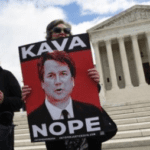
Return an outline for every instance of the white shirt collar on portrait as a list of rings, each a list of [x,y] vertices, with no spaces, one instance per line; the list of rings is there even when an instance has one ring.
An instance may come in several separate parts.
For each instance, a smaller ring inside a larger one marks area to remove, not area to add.
[[[46,97],[45,102],[45,104],[53,120],[65,119],[64,118],[62,115],[62,109],[59,108],[51,104],[47,99]],[[68,111],[68,118],[74,118],[74,114],[73,109],[72,99],[70,97],[69,102],[69,103],[65,109],[66,110]]]

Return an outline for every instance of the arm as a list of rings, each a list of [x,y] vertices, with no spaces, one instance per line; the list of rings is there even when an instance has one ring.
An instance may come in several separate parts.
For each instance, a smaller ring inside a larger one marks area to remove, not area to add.
[[[5,88],[5,92],[3,94],[3,99],[0,105],[2,109],[3,108],[6,108],[6,110],[15,111],[19,110],[22,106],[21,95],[21,90],[18,82],[14,76],[11,72],[7,71],[5,74],[5,83],[6,87]]]

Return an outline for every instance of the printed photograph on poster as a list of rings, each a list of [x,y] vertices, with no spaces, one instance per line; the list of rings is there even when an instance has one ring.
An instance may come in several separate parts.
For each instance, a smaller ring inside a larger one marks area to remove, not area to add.
[[[99,136],[101,131],[100,118],[100,113],[101,109],[100,102],[98,94],[98,87],[97,83],[92,80],[88,75],[87,70],[94,67],[92,59],[92,55],[89,40],[88,34],[81,34],[68,37],[50,41],[44,41],[30,44],[19,47],[19,53],[24,84],[24,85],[28,85],[32,88],[32,92],[26,101],[26,107],[28,118],[29,127],[31,139],[32,142],[35,142],[51,140],[58,140],[74,138],[79,138],[95,136]]]

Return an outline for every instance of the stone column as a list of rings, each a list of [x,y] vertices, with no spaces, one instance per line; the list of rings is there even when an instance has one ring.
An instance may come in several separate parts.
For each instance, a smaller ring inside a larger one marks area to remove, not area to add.
[[[120,52],[122,64],[124,76],[125,81],[125,85],[128,86],[132,86],[131,79],[130,75],[128,62],[125,48],[124,42],[124,38],[122,37],[118,37],[119,45]]]
[[[103,85],[105,89],[106,89],[104,80],[102,67],[102,63],[100,55],[99,44],[97,41],[96,43],[92,43],[94,49],[96,61],[96,67],[100,75],[100,81],[101,85]]]
[[[106,47],[108,59],[109,66],[111,79],[112,85],[112,89],[118,89],[117,81],[116,72],[114,61],[113,56],[111,44],[111,41],[109,40],[105,40],[106,44]]]
[[[147,48],[148,55],[149,64],[150,66],[150,31],[148,32],[146,32],[147,43],[148,47],[147,46],[148,50]]]
[[[145,84],[146,85],[145,77],[143,68],[142,64],[142,60],[141,59],[139,47],[137,37],[137,35],[131,35],[132,42],[133,48],[133,52],[135,60],[136,67],[139,83],[139,85],[141,85]]]

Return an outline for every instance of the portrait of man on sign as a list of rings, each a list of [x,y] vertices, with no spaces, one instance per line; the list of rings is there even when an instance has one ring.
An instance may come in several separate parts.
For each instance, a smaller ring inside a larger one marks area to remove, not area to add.
[[[74,135],[74,134],[81,135],[89,132],[89,133],[101,130],[99,117],[100,115],[100,109],[93,105],[81,102],[77,100],[72,99],[72,92],[75,85],[76,69],[74,62],[67,52],[63,51],[53,51],[55,52],[47,53],[43,54],[39,59],[37,64],[38,70],[38,75],[41,82],[41,86],[44,91],[45,95],[45,99],[43,104],[35,110],[29,114],[28,118],[31,132],[34,138],[43,138],[55,136]],[[60,129],[56,129],[56,125],[58,128]],[[64,122],[67,121],[67,124]]]

